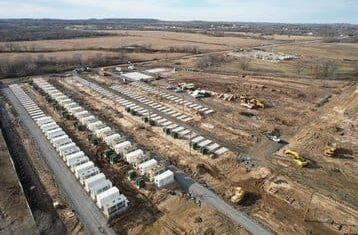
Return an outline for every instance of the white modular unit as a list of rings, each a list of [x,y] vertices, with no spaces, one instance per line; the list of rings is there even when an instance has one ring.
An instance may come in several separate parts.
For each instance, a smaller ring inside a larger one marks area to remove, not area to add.
[[[108,132],[111,131],[111,128],[107,126],[106,127],[96,130],[95,133],[96,137],[100,138],[101,136],[102,138],[102,133]]]
[[[96,196],[97,206],[100,208],[102,208],[104,204],[110,201],[111,201],[116,198],[119,197],[120,194],[118,189],[117,187],[113,187],[101,193]]]
[[[101,121],[94,121],[96,122],[89,123],[87,124],[87,128],[92,131],[96,130],[97,127],[98,129],[98,126],[103,125],[103,122]]]
[[[67,99],[59,100],[58,103],[62,106],[64,106],[66,104],[71,103],[74,101],[72,99],[68,98]]]
[[[76,147],[77,147],[75,143],[72,142],[72,143],[67,144],[62,146],[58,148],[58,151],[61,157],[63,157],[63,151],[64,151],[69,148]]]
[[[119,214],[125,210],[128,206],[128,199],[122,194],[120,194],[119,197],[117,197],[110,201],[103,203],[103,207],[102,210],[104,214],[107,218],[113,217]]]
[[[60,156],[65,160],[67,157],[68,156],[72,154],[79,153],[81,152],[82,153],[84,152],[80,151],[80,148],[76,146],[71,146],[73,147],[68,147],[59,151],[60,152]]]
[[[147,161],[142,163],[139,165],[139,169],[142,175],[149,173],[150,170],[154,168],[158,164],[157,160],[153,159],[151,159]]]
[[[135,162],[135,161],[143,156],[144,156],[144,154],[143,150],[139,149],[135,150],[126,154],[125,155],[125,160],[129,163],[131,164]]]
[[[74,171],[76,178],[79,178],[79,176],[81,173],[86,171],[94,167],[94,163],[92,161],[88,161],[90,162],[87,162],[83,164],[79,165],[74,168]]]
[[[40,128],[42,131],[42,132],[46,133],[48,131],[54,130],[60,128],[55,122],[53,122],[51,123],[45,124],[40,127]]]
[[[84,152],[82,151],[81,151],[67,155],[63,155],[63,160],[67,163],[69,164],[70,162],[71,161],[77,158],[81,158],[85,156]],[[65,152],[65,149],[64,150]]]
[[[107,179],[103,180],[98,183],[91,185],[91,187],[89,187],[89,191],[92,199],[95,200],[97,195],[102,193],[102,192],[106,191],[111,188],[113,186],[111,181]]]
[[[52,139],[62,136],[66,134],[61,128],[56,128],[56,129],[49,131],[45,132],[45,135],[47,139]]]
[[[123,153],[127,151],[132,145],[130,141],[126,141],[122,142],[114,146],[114,151],[118,154],[123,155],[121,156],[125,155]]]
[[[99,184],[105,181],[106,179],[105,175],[102,173],[100,173],[96,175],[88,178],[84,181],[84,187],[87,192],[90,192],[91,187],[92,187],[97,184]]]
[[[91,121],[96,119],[95,116],[91,115],[85,117],[83,117],[79,119],[79,120],[82,125],[86,125]]]
[[[93,167],[89,169],[86,169],[88,170],[82,172],[79,174],[78,175],[79,180],[82,185],[84,185],[84,181],[87,179],[100,173],[99,169],[97,167]]]
[[[104,138],[105,143],[110,146],[113,147],[113,146],[112,142],[116,140],[119,141],[121,140],[121,135],[117,133],[113,133],[115,134],[108,136]],[[114,142],[117,143],[119,142]]]
[[[89,112],[85,110],[81,111],[83,112],[78,112],[73,115],[78,119],[79,119],[84,116],[88,114],[89,114]]]
[[[69,168],[70,168],[72,172],[74,172],[74,168],[79,165],[83,164],[89,161],[88,157],[87,156],[83,156],[83,157],[73,159],[69,159],[69,157],[67,160],[68,164],[67,164]]]
[[[174,173],[172,171],[168,170],[154,177],[154,182],[157,187],[160,188],[172,183],[173,181],[174,183]]]
[[[47,117],[40,118],[35,121],[38,126],[43,126],[41,125],[47,124],[53,122],[54,122],[53,119],[47,116]]]
[[[65,135],[60,136],[52,139],[49,141],[53,144],[54,148],[55,146],[56,148],[65,144],[71,143],[73,141],[68,137],[69,136],[65,134]]]

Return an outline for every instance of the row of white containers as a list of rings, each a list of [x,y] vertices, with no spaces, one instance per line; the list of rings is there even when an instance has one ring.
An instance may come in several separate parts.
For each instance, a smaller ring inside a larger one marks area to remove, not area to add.
[[[120,156],[126,161],[136,167],[142,175],[148,175],[154,171],[158,166],[157,160],[153,159],[148,159],[143,150],[133,145],[131,141],[126,140],[121,134],[117,133],[93,115],[71,99],[45,80],[41,78],[39,78],[32,81],[49,95],[53,99],[57,101],[60,106],[61,106],[78,120],[80,124],[86,126],[96,137],[101,139],[105,143]],[[168,170],[164,172],[160,172],[152,177],[157,187],[163,187],[173,182],[174,180],[174,175],[172,171]]]
[[[10,88],[33,120],[56,150],[62,159],[94,201],[105,216],[110,217],[117,215],[123,211],[128,207],[128,199],[122,194],[120,194],[117,187],[113,187],[111,181],[107,179],[104,174],[100,172],[98,168],[94,164],[76,145],[60,126],[50,117],[45,115],[42,111],[24,91],[19,85],[15,84],[10,86]]]

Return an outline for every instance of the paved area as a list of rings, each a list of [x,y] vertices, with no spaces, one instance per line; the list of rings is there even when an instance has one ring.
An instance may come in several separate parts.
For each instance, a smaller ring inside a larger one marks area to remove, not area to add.
[[[48,166],[52,171],[55,180],[58,186],[65,195],[68,202],[77,214],[85,229],[86,233],[91,234],[116,234],[113,229],[109,227],[106,219],[95,205],[95,204],[68,169],[67,167],[61,160],[57,153],[30,117],[12,92],[8,88],[4,88],[4,92],[9,99],[16,111],[20,120],[25,127],[36,142],[40,152]]]

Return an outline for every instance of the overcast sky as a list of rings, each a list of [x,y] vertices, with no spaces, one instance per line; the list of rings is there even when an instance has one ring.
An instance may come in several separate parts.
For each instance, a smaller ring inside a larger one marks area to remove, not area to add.
[[[0,0],[0,18],[52,18],[75,19],[98,18],[152,18],[166,20],[198,20],[221,21],[280,22],[295,23],[358,23],[358,0]]]

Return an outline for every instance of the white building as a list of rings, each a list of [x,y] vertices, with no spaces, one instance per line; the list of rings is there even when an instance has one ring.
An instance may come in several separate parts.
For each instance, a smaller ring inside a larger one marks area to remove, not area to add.
[[[157,187],[160,188],[172,183],[173,181],[174,183],[174,173],[172,171],[168,170],[154,177],[154,182]]]
[[[138,158],[142,157],[144,154],[143,150],[139,149],[138,149],[136,150],[135,150],[126,154],[125,155],[125,160],[129,163],[131,164],[135,162]]]
[[[88,170],[81,172],[78,176],[80,177],[78,177],[80,181],[81,184],[84,184],[84,181],[89,178],[94,176],[100,173],[100,169],[99,171],[98,167],[93,167],[89,169],[86,169]]]
[[[117,187],[113,187],[101,193],[96,196],[97,204],[97,205],[107,217],[107,218],[112,217],[117,215],[123,211],[128,207],[128,202],[127,198],[123,195],[119,193],[119,191]]]
[[[122,156],[124,155],[124,151],[125,152],[132,146],[130,141],[126,141],[122,142],[114,146],[114,149],[116,153],[121,155]]]
[[[74,173],[77,179],[78,177],[79,179],[80,174],[94,167],[94,163],[92,161],[88,161],[90,162],[87,162],[83,164],[79,165],[75,167],[74,168]]]
[[[139,165],[139,167],[138,167],[142,175],[149,173],[149,171],[155,167],[155,165],[156,167],[158,163],[155,159],[151,159]]]
[[[104,174],[102,173],[100,173],[96,175],[88,178],[84,181],[84,189],[88,192],[90,192],[91,187],[92,187],[97,184],[99,184],[104,181],[106,180],[106,178]]]
[[[96,200],[96,196],[111,188],[113,186],[111,181],[107,179],[104,180],[90,186],[89,189],[90,194],[92,199],[95,200]]]

